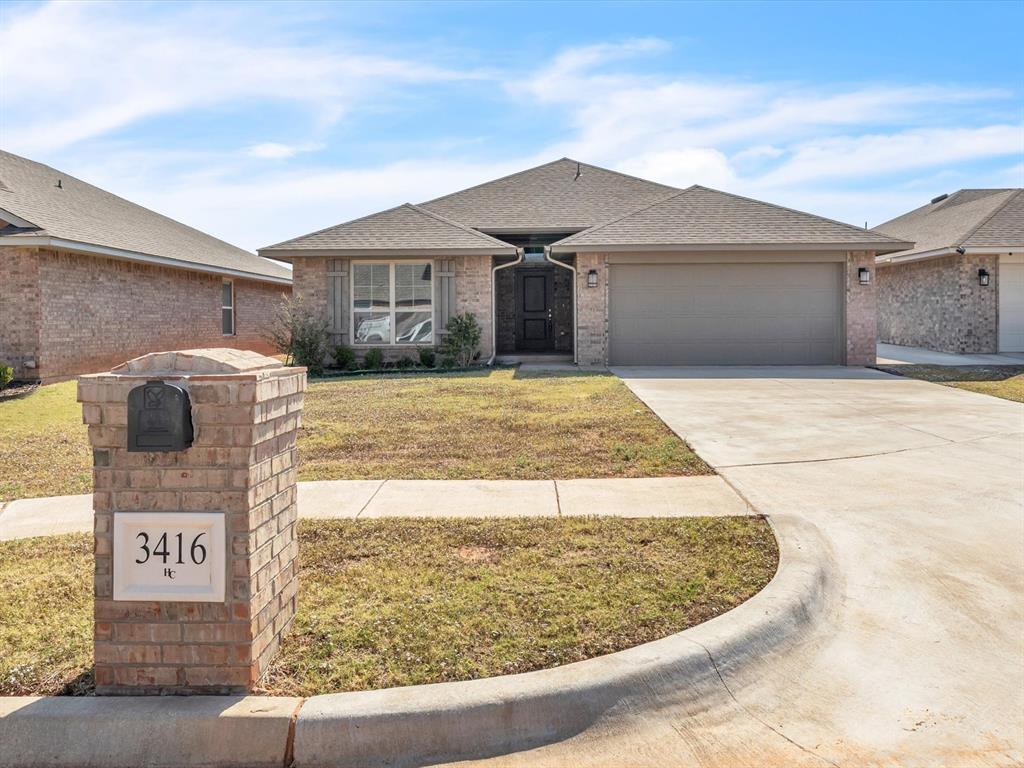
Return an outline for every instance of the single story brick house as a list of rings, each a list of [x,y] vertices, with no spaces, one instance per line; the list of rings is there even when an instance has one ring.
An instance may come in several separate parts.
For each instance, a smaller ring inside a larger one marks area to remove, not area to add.
[[[913,248],[878,257],[879,338],[887,343],[921,347],[944,352],[986,354],[1001,352],[1024,352],[1024,188],[1006,189],[965,189],[933,199],[930,203],[876,227],[881,233],[916,242]]]
[[[391,358],[415,354],[417,346],[437,344],[444,336],[448,317],[471,311],[483,327],[483,359],[547,355],[588,365],[747,364],[874,364],[876,336],[875,256],[909,248],[913,243],[808,214],[698,186],[678,189],[565,158],[417,205],[407,204],[259,250],[260,255],[293,262],[294,292],[325,316],[335,340],[361,350],[380,347]]]
[[[262,336],[262,328],[277,303],[291,291],[291,271],[284,265],[269,261],[123,199],[45,165],[0,150],[0,362],[14,366],[16,379],[48,382],[105,369],[148,352],[201,347],[232,347],[273,352]]]

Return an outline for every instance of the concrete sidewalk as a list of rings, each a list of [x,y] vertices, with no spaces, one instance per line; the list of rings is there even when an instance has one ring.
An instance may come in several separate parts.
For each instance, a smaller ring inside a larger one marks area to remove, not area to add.
[[[876,356],[878,365],[923,365],[956,366],[1024,365],[1024,353],[974,354],[953,354],[921,348],[878,343]]]
[[[303,518],[450,517],[500,517],[582,515],[606,515],[632,517],[722,516],[752,514],[748,504],[719,476],[622,479],[532,480],[367,480],[299,482],[299,515]],[[31,537],[92,530],[92,495],[81,495],[15,500],[0,509],[0,541]]]

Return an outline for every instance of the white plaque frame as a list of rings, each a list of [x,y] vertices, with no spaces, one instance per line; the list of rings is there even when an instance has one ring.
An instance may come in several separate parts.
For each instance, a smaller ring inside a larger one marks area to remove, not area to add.
[[[115,512],[113,526],[113,600],[121,601],[224,602],[226,577],[225,516],[224,512]],[[160,562],[163,558],[151,554],[144,565],[136,563],[138,556],[146,554],[140,547],[138,534],[148,533],[148,547],[155,550],[160,534],[168,534],[163,548],[172,551],[167,562]],[[191,544],[200,535],[206,556],[201,564],[191,562]],[[178,553],[176,535],[182,533],[182,563],[178,563]],[[172,570],[179,584],[161,572],[165,569]]]

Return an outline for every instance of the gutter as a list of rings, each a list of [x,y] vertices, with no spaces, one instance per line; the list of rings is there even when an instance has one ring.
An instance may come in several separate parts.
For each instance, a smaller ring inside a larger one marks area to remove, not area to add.
[[[572,323],[573,345],[573,364],[578,366],[578,317],[577,302],[578,284],[576,267],[553,259],[550,246],[544,246],[544,252],[545,260],[559,267],[569,270],[572,275],[572,281],[573,289],[572,294],[573,304]]]
[[[903,263],[955,255],[990,255],[1011,254],[1016,250],[1024,250],[1024,246],[1004,246],[970,247],[963,248],[963,252],[958,248],[951,246],[903,255],[876,256],[876,264],[894,264]]]
[[[19,235],[10,237],[0,237],[0,245],[47,247],[91,255],[97,255],[122,260],[153,264],[212,274],[223,275],[292,286],[292,279],[288,277],[277,277],[238,269],[216,267],[211,265],[158,256],[42,235]]]
[[[512,261],[492,267],[491,282],[491,310],[492,318],[491,339],[492,353],[487,362],[487,366],[492,366],[496,357],[496,284],[495,278],[497,271],[522,263],[524,259],[524,249],[520,248],[516,248],[516,259]]]

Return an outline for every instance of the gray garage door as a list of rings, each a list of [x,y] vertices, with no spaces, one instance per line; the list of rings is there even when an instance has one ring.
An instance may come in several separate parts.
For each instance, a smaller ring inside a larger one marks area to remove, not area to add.
[[[841,264],[835,263],[721,263],[717,264],[616,265],[611,268],[609,304],[610,362],[617,365],[719,365],[842,364],[843,356]]]

